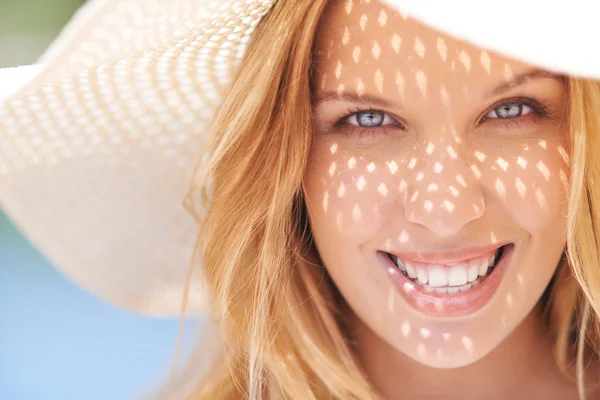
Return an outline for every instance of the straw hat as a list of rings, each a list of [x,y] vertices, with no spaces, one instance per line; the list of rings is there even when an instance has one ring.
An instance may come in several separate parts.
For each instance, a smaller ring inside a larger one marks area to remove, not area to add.
[[[0,70],[0,205],[31,242],[57,267],[76,283],[113,304],[153,315],[170,315],[179,313],[183,288],[197,233],[196,221],[182,206],[196,163],[206,158],[205,150],[212,116],[229,84],[253,31],[276,0],[94,0],[82,7],[36,66]],[[570,1],[568,9],[562,3],[532,0],[510,7],[487,1],[445,0],[432,1],[386,0],[389,5],[428,24],[477,45],[557,71],[600,79],[600,52],[594,50],[600,27],[596,20],[600,6],[590,0]],[[190,291],[189,306],[192,313],[206,310],[200,277],[196,277]]]

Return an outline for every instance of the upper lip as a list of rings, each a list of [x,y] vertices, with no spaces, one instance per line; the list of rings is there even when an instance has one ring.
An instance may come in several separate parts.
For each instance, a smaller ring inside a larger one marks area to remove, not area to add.
[[[472,259],[483,256],[492,252],[509,243],[498,243],[480,247],[463,248],[441,253],[428,251],[418,252],[406,252],[391,250],[386,250],[386,252],[395,256],[404,261],[431,264],[443,264],[448,265],[455,264]]]

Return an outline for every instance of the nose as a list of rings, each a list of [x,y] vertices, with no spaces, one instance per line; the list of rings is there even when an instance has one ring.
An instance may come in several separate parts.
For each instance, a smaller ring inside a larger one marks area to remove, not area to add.
[[[468,223],[481,217],[485,210],[485,202],[479,179],[480,173],[476,165],[472,164],[453,149],[446,148],[450,151],[441,152],[436,156],[424,153],[420,162],[415,162],[407,182],[407,192],[405,202],[405,211],[406,217],[410,222],[421,225],[440,236],[451,236],[457,233]],[[408,167],[412,167],[409,162]]]

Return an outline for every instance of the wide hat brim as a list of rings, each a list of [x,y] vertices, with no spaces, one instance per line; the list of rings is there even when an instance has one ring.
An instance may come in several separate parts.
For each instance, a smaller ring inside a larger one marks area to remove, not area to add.
[[[198,229],[198,224],[183,204],[195,167],[205,159],[211,121],[239,63],[255,27],[275,0],[152,0],[126,1],[94,0],[80,10],[36,66],[0,70],[0,206],[38,250],[76,283],[115,305],[157,316],[179,314]],[[389,5],[433,27],[487,49],[558,72],[585,77],[600,79],[600,53],[595,51],[600,25],[595,20],[600,7],[591,1],[552,2],[530,1],[508,8],[491,2],[386,0]],[[194,313],[207,311],[201,276],[194,274],[189,290],[188,311]]]

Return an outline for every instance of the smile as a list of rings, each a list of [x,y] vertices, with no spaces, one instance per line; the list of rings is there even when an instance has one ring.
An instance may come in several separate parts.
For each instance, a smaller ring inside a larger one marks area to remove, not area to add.
[[[434,316],[463,316],[471,314],[484,307],[493,295],[500,283],[503,273],[510,261],[514,247],[514,244],[504,244],[493,248],[481,249],[464,256],[454,256],[393,253],[378,251],[377,256],[385,268],[388,276],[402,296],[414,307],[423,313]]]

